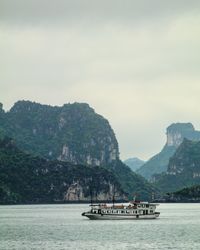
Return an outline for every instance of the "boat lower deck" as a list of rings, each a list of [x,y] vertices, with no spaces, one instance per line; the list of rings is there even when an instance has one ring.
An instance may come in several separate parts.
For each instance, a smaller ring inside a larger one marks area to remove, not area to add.
[[[92,220],[130,220],[147,219],[155,219],[160,216],[159,215],[160,213],[151,214],[147,215],[142,215],[124,214],[120,215],[112,214],[95,214],[87,212],[85,213],[82,214],[82,215],[87,217]]]

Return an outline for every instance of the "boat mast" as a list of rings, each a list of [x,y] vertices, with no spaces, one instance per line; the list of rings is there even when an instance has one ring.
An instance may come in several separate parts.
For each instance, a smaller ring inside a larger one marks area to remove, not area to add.
[[[114,183],[113,190],[113,194],[112,198],[113,206],[114,207],[115,200],[115,196],[116,188],[115,190],[115,185]]]
[[[93,186],[92,180],[92,176],[91,178],[91,182],[89,186],[90,196],[90,200],[91,206],[93,203],[93,191],[92,184]]]
[[[113,207],[114,207],[115,199],[115,195],[112,196]]]

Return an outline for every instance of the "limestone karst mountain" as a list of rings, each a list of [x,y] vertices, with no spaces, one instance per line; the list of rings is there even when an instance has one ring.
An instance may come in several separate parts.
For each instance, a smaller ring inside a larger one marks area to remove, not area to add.
[[[151,193],[156,190],[145,179],[132,172],[131,169],[121,162],[119,158],[119,154],[118,143],[114,133],[108,121],[100,115],[97,114],[88,104],[82,103],[66,104],[61,107],[45,105],[28,101],[18,101],[8,112],[4,112],[1,106],[0,123],[0,130],[6,135],[14,139],[18,148],[27,153],[51,161],[58,160],[62,162],[69,162],[72,164],[89,166],[93,168],[101,167],[109,170],[121,185],[125,193],[132,197],[134,192],[140,193],[142,199],[147,199],[151,197]]]
[[[27,152],[50,159],[57,159],[70,162],[77,164],[94,165],[100,165],[108,163],[119,158],[118,144],[113,131],[108,121],[94,111],[88,104],[82,103],[66,104],[61,107],[45,105],[28,101],[18,101],[11,109],[10,111],[5,113],[5,123],[6,133],[11,137],[15,139],[18,147]]]
[[[155,176],[155,183],[157,187],[164,192],[173,192],[179,190],[183,188],[190,187],[196,185],[200,185],[200,141],[193,141],[186,139],[184,139],[184,140],[181,144],[177,149],[174,155],[170,159],[167,170],[167,172],[162,174],[158,175]]]
[[[161,152],[151,158],[142,166],[136,171],[137,173],[150,180],[154,174],[158,174],[164,172],[166,172],[170,157],[172,157],[176,150],[180,145],[183,141],[185,137],[186,138],[193,141],[197,141],[200,140],[200,131],[196,131],[191,123],[172,123],[167,129],[166,136],[167,134],[167,141],[164,147],[161,151]]]

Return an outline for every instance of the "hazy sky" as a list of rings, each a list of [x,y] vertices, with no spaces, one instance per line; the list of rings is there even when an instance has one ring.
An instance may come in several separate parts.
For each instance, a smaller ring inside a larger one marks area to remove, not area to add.
[[[108,119],[116,134],[119,144],[122,159],[133,156],[137,156],[143,159],[147,159],[155,153],[159,152],[165,142],[165,129],[171,122],[192,122],[196,128],[200,130],[200,0],[120,0],[100,0],[0,0],[0,100],[7,111],[17,100],[25,99],[53,105],[62,105],[69,102],[87,102],[100,114]]]

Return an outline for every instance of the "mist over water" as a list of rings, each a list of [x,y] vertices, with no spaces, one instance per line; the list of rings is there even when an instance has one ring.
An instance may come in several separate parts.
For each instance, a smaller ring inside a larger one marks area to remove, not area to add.
[[[46,249],[50,250],[73,249],[156,249],[177,249],[184,250],[193,249],[197,250],[200,249],[200,204],[161,204],[156,210],[161,212],[160,218],[155,220],[121,221],[92,221],[81,216],[82,212],[88,210],[88,205],[30,205],[8,206],[0,206],[0,250],[27,250],[32,249],[37,250]]]

